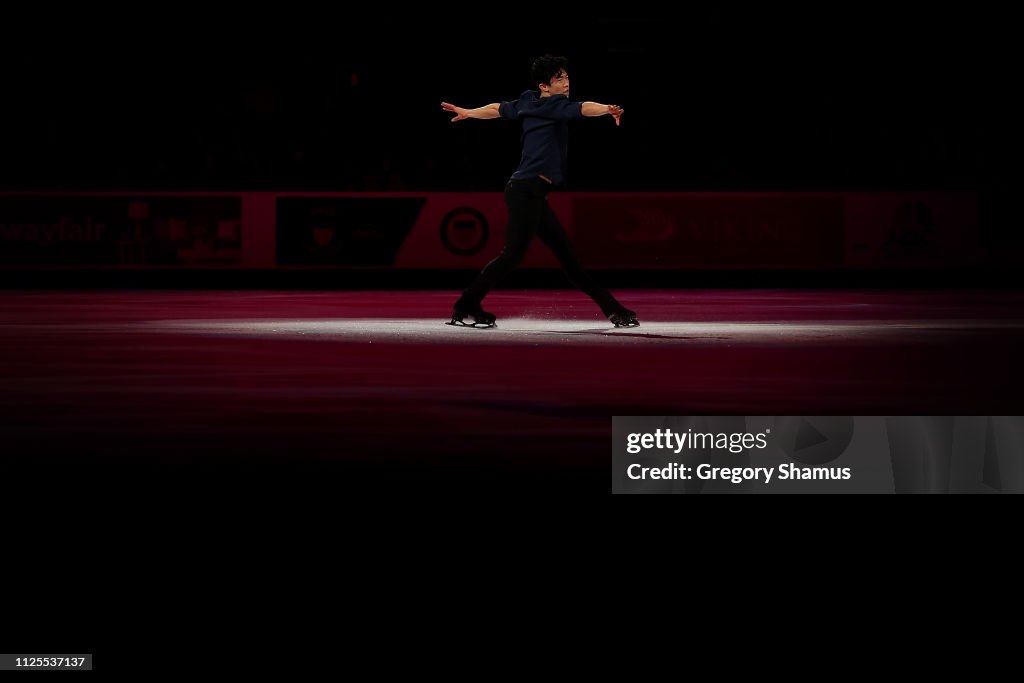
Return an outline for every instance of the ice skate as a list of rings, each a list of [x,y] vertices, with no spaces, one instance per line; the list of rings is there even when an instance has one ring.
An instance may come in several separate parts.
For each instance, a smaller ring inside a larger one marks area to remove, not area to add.
[[[609,315],[609,319],[616,328],[623,327],[639,327],[639,323],[636,317],[636,313],[627,309],[623,308]]]
[[[496,316],[486,311],[478,304],[473,305],[457,302],[454,307],[451,321],[447,322],[446,325],[461,326],[479,328],[491,328],[496,326]],[[473,322],[467,323],[465,318],[471,318]]]

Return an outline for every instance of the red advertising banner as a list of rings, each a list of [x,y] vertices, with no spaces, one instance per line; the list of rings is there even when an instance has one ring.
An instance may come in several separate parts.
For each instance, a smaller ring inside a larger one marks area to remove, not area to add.
[[[982,236],[978,194],[969,192],[907,192],[903,193],[851,193],[846,196],[847,253],[846,266],[856,268],[913,268],[978,266],[985,263],[986,257]]]
[[[573,221],[575,239],[582,261],[590,267],[615,268],[707,268],[836,267],[844,263],[844,201],[843,196],[634,194],[630,195],[586,194],[573,198]]]
[[[504,245],[507,211],[502,193],[494,192],[477,193],[439,193],[431,194],[418,219],[416,226],[403,244],[395,260],[395,268],[481,268],[498,255]],[[522,263],[522,268],[558,268],[558,262],[550,252],[538,241],[532,245]],[[568,204],[565,198],[552,197],[549,203],[568,229],[569,213]]]
[[[504,246],[507,211],[502,193],[288,193],[254,192],[229,195],[208,193],[0,193],[0,268],[67,267],[168,267],[479,269],[496,256]],[[565,227],[586,267],[604,269],[914,269],[975,267],[997,262],[996,254],[984,244],[980,202],[975,192],[759,193],[554,193],[548,202]],[[522,268],[558,269],[554,256],[537,239],[521,264]]]
[[[0,196],[0,266],[13,267],[50,266],[162,267],[173,266],[241,266],[241,201],[238,196],[70,195],[35,195],[28,196]]]

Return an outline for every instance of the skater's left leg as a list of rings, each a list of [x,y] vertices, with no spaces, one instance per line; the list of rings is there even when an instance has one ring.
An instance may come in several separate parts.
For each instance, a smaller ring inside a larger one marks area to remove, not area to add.
[[[595,301],[606,317],[627,311],[614,297],[610,292],[598,284],[582,266],[564,228],[551,208],[545,200],[543,207],[538,235],[542,242],[550,248],[573,284]]]

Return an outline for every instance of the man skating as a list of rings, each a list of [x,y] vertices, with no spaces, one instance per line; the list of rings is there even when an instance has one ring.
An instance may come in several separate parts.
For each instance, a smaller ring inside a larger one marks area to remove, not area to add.
[[[525,91],[517,101],[495,103],[474,109],[467,109],[442,101],[442,109],[457,115],[451,121],[501,118],[521,121],[523,129],[521,163],[507,184],[504,192],[508,213],[505,245],[501,253],[484,268],[455,304],[450,324],[478,327],[494,327],[496,317],[482,308],[481,302],[488,292],[522,261],[534,236],[538,236],[553,252],[572,282],[595,301],[602,311],[616,327],[633,327],[639,325],[634,312],[625,308],[605,289],[596,283],[581,265],[567,234],[548,203],[547,194],[564,184],[567,158],[568,122],[583,117],[611,115],[618,126],[624,110],[619,105],[607,105],[594,102],[574,102],[569,99],[570,82],[564,57],[545,55],[534,60],[530,76],[539,89]]]

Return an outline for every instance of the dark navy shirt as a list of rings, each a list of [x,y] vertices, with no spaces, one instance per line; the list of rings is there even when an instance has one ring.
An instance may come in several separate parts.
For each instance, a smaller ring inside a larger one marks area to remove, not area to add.
[[[502,118],[522,121],[522,155],[520,165],[511,178],[516,181],[544,175],[556,185],[564,184],[568,149],[568,121],[582,117],[582,103],[571,101],[564,95],[552,95],[548,97],[540,97],[537,91],[528,90],[523,93],[518,100],[501,102],[499,112]]]

